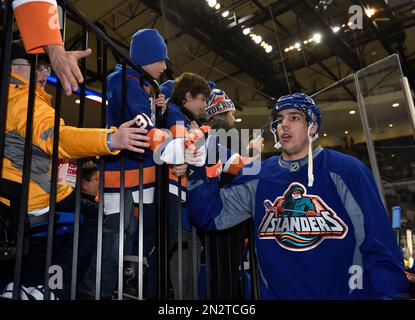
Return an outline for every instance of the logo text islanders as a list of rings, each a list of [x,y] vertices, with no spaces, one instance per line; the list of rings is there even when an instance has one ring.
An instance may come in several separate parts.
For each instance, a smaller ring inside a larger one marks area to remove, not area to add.
[[[348,231],[348,227],[337,215],[320,197],[313,195],[307,195],[307,190],[301,183],[292,183],[281,197],[277,197],[273,203],[269,200],[264,201],[266,212],[259,228],[259,239],[275,239],[279,245],[286,249],[294,251],[304,251],[312,249],[319,245],[325,238],[336,239],[340,239],[344,238]]]

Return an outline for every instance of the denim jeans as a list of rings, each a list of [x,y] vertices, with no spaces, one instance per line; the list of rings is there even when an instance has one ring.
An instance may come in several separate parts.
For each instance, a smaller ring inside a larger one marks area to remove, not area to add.
[[[146,271],[147,272],[146,283],[144,283],[144,297],[147,299],[152,299],[156,297],[156,288],[157,262],[158,252],[156,246],[156,238],[157,232],[156,215],[155,204],[146,204],[143,209],[144,213],[143,218],[143,254],[146,258],[149,266]],[[179,198],[169,192],[168,207],[168,213],[169,217],[168,221],[168,254],[171,255],[175,243],[177,239],[177,217]],[[138,230],[134,238],[132,255],[138,255]]]
[[[119,239],[119,213],[116,213],[104,216],[103,224],[102,245],[101,281],[101,291],[100,295],[102,299],[107,299],[111,297],[114,290],[117,286],[118,280]],[[124,204],[125,208],[124,223],[124,255],[131,255],[135,227],[134,210],[134,203],[131,189],[125,189],[125,199]],[[95,250],[89,267],[85,275],[80,288],[80,293],[91,298],[95,297],[96,281],[96,270],[97,256]]]

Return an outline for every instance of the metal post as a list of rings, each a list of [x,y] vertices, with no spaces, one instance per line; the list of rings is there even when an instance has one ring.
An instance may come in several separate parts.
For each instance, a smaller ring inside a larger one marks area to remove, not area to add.
[[[77,273],[78,262],[79,244],[80,214],[81,214],[81,198],[82,176],[82,160],[78,158],[77,163],[77,169],[76,186],[75,190],[76,194],[75,201],[75,219],[74,223],[73,246],[72,264],[71,285],[71,294],[70,299],[75,301],[76,297]],[[79,117],[78,126],[82,128],[84,125],[85,103],[85,89],[86,91],[85,81],[80,84],[80,100]],[[85,24],[83,27],[83,37],[82,50],[86,50],[88,46],[88,29]],[[86,58],[81,59],[81,71],[84,77],[86,77]]]
[[[383,189],[381,181],[381,177],[379,171],[376,159],[376,155],[374,146],[372,138],[369,129],[369,124],[363,98],[359,83],[358,78],[355,74],[355,82],[357,90],[357,97],[359,109],[361,115],[361,119],[364,132],[366,138],[366,142],[372,171],[378,190],[380,196],[383,204],[386,209],[386,203],[384,197]]]
[[[254,223],[251,219],[251,222],[249,228],[250,231],[249,236],[250,234],[249,241],[249,256],[251,275],[252,291],[252,295],[254,300],[258,300],[259,294],[259,287],[258,274],[256,253],[255,244],[255,240]]]
[[[181,300],[183,299],[183,244],[182,221],[182,203],[181,199],[182,187],[182,178],[180,175],[178,178],[178,209],[177,214],[178,212],[177,223],[177,228],[178,236],[177,240],[178,244],[178,299]]]
[[[18,221],[18,228],[15,266],[13,292],[12,299],[19,299],[21,268],[24,237],[24,228],[28,205],[29,188],[31,168],[32,152],[33,120],[34,114],[36,73],[37,55],[30,56],[31,63],[30,76],[29,92],[27,113],[25,142],[24,153],[23,175],[22,180],[22,192],[20,201],[20,209]],[[45,289],[49,289],[47,282],[47,279],[45,279],[46,284]]]
[[[101,284],[102,258],[102,242],[103,226],[104,204],[104,192],[105,176],[104,172],[105,166],[105,161],[103,156],[100,159],[99,186],[99,196],[98,219],[97,242],[97,250],[96,273],[95,300],[100,300]],[[102,80],[102,92],[101,115],[101,127],[106,127],[106,107],[107,99],[106,101],[107,83],[105,78],[104,78],[107,72],[108,47],[106,42],[103,43]]]
[[[121,155],[120,170],[120,205],[119,228],[119,254],[118,258],[119,262],[118,269],[118,300],[123,300],[123,272],[124,242],[124,231],[125,205],[125,155],[123,154]],[[126,107],[127,99],[127,89],[128,91],[126,80],[126,63],[123,59],[122,68],[122,84],[121,107],[121,123],[125,122]]]
[[[143,262],[143,250],[144,246],[143,241],[143,227],[144,219],[143,215],[144,211],[143,194],[143,180],[144,182],[143,175],[144,173],[143,162],[139,160],[139,199],[138,227],[138,299],[143,300]]]

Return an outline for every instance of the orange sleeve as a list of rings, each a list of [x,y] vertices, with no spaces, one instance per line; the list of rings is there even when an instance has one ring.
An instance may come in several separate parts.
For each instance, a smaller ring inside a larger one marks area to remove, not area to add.
[[[59,19],[56,1],[50,0],[15,0],[13,3],[14,12],[19,29],[21,33],[26,51],[30,53],[44,53],[43,46],[53,44],[58,44],[63,45],[63,43],[59,28]]]
[[[166,140],[169,135],[166,132],[155,127],[154,126],[147,134],[147,136],[150,137],[150,142],[149,140],[150,148],[153,152]]]
[[[236,176],[241,169],[248,164],[254,161],[256,159],[253,157],[244,157],[240,155],[230,164],[230,165],[226,173],[228,173]]]
[[[185,137],[188,133],[188,131],[186,127],[182,125],[173,125],[170,129],[171,132],[173,137],[176,138],[181,138]]]

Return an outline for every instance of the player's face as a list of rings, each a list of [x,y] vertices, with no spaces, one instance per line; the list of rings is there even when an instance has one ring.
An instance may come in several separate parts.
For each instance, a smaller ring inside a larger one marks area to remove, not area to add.
[[[191,92],[187,92],[186,95],[186,101],[183,105],[195,116],[199,116],[200,113],[203,112],[207,105],[207,99],[202,93],[198,94],[194,97],[189,93]]]
[[[143,69],[155,79],[158,79],[161,75],[167,68],[166,63],[163,59],[163,61],[159,61],[154,63],[143,66],[142,67]]]
[[[305,157],[308,153],[308,147],[307,124],[304,112],[294,109],[286,109],[279,112],[277,118],[277,131],[280,142],[282,146],[283,160],[296,160]],[[312,133],[316,131],[313,127]]]

